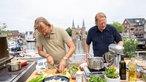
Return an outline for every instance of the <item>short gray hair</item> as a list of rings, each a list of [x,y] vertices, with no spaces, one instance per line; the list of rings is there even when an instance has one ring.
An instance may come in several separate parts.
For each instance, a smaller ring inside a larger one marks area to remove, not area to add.
[[[98,18],[106,18],[106,15],[102,12],[100,12],[96,14],[95,18],[95,22],[97,22]]]

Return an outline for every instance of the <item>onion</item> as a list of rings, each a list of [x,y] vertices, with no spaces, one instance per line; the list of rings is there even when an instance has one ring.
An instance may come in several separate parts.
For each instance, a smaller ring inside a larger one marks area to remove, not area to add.
[[[74,74],[72,75],[71,76],[72,79],[76,79],[76,74]]]

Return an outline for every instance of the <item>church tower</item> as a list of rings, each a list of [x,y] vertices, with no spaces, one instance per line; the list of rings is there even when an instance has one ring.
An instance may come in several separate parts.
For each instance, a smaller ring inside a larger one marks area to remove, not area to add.
[[[76,27],[75,28],[74,19],[72,22],[72,39],[76,47],[76,48],[80,47],[80,50],[82,47],[83,50],[81,51],[85,52],[86,36],[86,30],[84,20],[83,21],[82,27],[79,27],[79,25]],[[79,50],[78,48],[77,50]],[[80,44],[81,45],[79,45],[79,44]]]
[[[84,22],[84,19],[83,22],[81,30],[82,35],[82,39],[86,39],[86,30]]]
[[[72,22],[72,39],[75,46],[76,46],[76,29],[74,23],[74,19]]]

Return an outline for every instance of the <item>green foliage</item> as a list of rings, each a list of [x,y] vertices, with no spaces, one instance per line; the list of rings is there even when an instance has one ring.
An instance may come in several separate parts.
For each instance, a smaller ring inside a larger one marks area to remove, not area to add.
[[[2,26],[0,26],[0,30],[4,30],[7,26],[6,23],[2,23]]]
[[[69,71],[71,75],[76,74],[77,70],[78,72],[78,67],[74,65],[73,65],[69,67]]]
[[[5,28],[7,27],[6,23],[2,23],[2,26],[0,26],[0,34],[5,34],[6,33]]]
[[[123,38],[124,42],[124,52],[125,56],[126,56],[130,57],[135,56],[135,52],[137,48],[138,44],[138,41],[136,39],[132,38]]]
[[[48,75],[46,74],[42,74],[36,77],[31,79],[29,82],[42,82],[44,78],[48,77]]]
[[[120,34],[121,32],[122,34],[123,29],[123,25],[117,22],[113,22],[112,26],[114,26]]]
[[[106,80],[100,77],[92,76],[90,76],[89,82],[106,82]]]
[[[142,79],[146,82],[146,74],[144,72],[142,75]]]
[[[106,76],[109,78],[118,78],[119,77],[115,67],[113,66],[111,66],[108,68],[109,69],[105,71]]]
[[[69,35],[72,36],[72,30],[69,26],[66,30]]]

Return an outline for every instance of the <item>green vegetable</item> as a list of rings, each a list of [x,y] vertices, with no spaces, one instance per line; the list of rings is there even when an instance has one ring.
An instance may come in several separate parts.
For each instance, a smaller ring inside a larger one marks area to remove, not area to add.
[[[111,66],[108,68],[109,69],[105,71],[106,76],[109,78],[118,78],[119,77],[115,67],[113,66]]]
[[[76,74],[77,70],[78,72],[78,67],[74,65],[73,64],[70,68],[69,66],[69,71],[71,75]]]
[[[34,78],[33,78],[28,82],[42,82],[42,80],[48,76],[47,74],[43,74],[41,75],[40,75]]]
[[[142,78],[145,82],[146,80],[146,76],[144,72],[142,75]]]
[[[106,80],[100,77],[97,77],[93,75],[94,76],[90,76],[89,82],[106,82]]]

